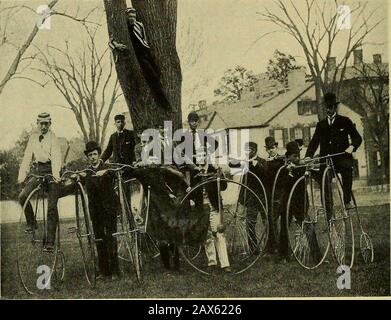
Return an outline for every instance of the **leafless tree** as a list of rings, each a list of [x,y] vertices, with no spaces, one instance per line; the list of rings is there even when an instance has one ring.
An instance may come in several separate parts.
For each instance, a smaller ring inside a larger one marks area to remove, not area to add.
[[[341,101],[348,103],[363,117],[365,130],[368,134],[367,144],[372,142],[374,149],[378,151],[380,155],[380,172],[382,172],[382,178],[387,182],[389,178],[389,135],[389,75],[388,64],[382,63],[363,63],[363,64],[352,67],[349,78],[344,81],[340,93],[340,97]]]
[[[77,55],[71,53],[70,45],[66,40],[64,49],[48,45],[45,51],[40,50],[40,59],[43,66],[35,69],[48,78],[65,99],[67,103],[64,105],[56,105],[56,106],[71,110],[74,114],[83,136],[85,142],[92,140],[97,141],[103,145],[110,116],[116,102],[121,95],[118,80],[113,69],[113,62],[109,55],[108,48],[100,52],[96,45],[96,36],[98,28],[93,31],[86,27],[87,36],[87,43]]]
[[[6,48],[7,46],[11,46],[15,52],[15,55],[12,61],[0,83],[0,95],[7,83],[12,79],[23,79],[30,80],[44,87],[46,83],[40,83],[35,80],[22,75],[22,71],[28,68],[33,60],[35,59],[36,55],[35,53],[29,56],[25,56],[26,52],[32,44],[39,31],[38,25],[44,23],[46,19],[52,16],[60,16],[72,19],[83,24],[90,23],[95,23],[88,20],[89,16],[96,8],[95,8],[90,11],[82,18],[79,17],[79,9],[76,13],[68,14],[67,12],[63,12],[52,10],[59,0],[53,0],[47,5],[50,10],[46,15],[39,16],[37,12],[32,8],[20,3],[10,6],[4,6],[4,2],[0,2],[0,49]],[[11,20],[15,18],[15,15],[22,11],[29,11],[37,16],[37,20],[32,27],[32,30],[26,39],[22,44],[17,44],[12,41],[13,34],[10,32],[9,27]],[[27,63],[27,64],[23,66],[23,70],[18,71],[19,67],[22,62]]]
[[[342,6],[337,0],[331,1],[309,0],[304,0],[306,10],[300,11],[298,7],[298,1],[288,0],[290,1],[275,0],[276,11],[265,8],[264,12],[259,13],[262,20],[273,24],[279,28],[279,30],[288,34],[296,40],[302,48],[316,89],[316,96],[319,106],[321,99],[321,94],[330,91],[338,92],[345,74],[348,59],[354,50],[365,44],[365,38],[385,19],[379,19],[374,21],[374,15],[378,8],[372,10],[368,10],[368,2],[363,3],[359,2],[353,7]],[[346,36],[344,54],[339,63],[337,63],[336,68],[332,70],[330,60],[332,51],[336,44],[344,36]],[[345,26],[348,21],[343,19],[351,16],[354,17],[345,31]],[[324,118],[323,109],[319,107],[319,117]]]

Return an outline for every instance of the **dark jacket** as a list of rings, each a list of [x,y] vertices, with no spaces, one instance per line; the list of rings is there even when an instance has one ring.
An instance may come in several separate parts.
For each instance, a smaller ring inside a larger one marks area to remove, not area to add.
[[[354,147],[355,152],[362,142],[362,137],[361,137],[352,121],[347,117],[341,116],[337,114],[332,125],[329,125],[327,118],[317,123],[316,129],[306,152],[306,157],[313,157],[319,145],[320,147],[320,156],[324,156],[330,154],[334,154],[344,152],[350,145],[349,136],[351,140],[351,143]]]
[[[279,156],[275,158],[271,160],[272,159],[266,159],[266,165],[265,186],[268,198],[269,207],[271,208],[271,199],[273,188],[277,173],[280,168],[285,165],[285,160],[283,157]],[[282,183],[283,183],[280,177],[279,176],[279,180],[277,182],[275,193],[274,201],[279,201],[280,197],[279,194],[281,193]]]
[[[134,154],[135,140],[134,136],[134,132],[130,130],[124,129],[120,139],[119,132],[116,132],[111,135],[107,146],[101,157],[102,161],[105,162],[113,155],[112,162],[117,163],[127,164],[131,164],[135,159]]]
[[[85,184],[88,196],[89,208],[92,214],[97,214],[98,212],[104,214],[112,215],[116,215],[119,207],[119,199],[114,189],[114,181],[115,177],[114,174],[107,173],[102,176],[98,177],[93,175],[92,171],[87,171],[87,176],[82,180]],[[109,165],[101,162],[97,169],[91,166],[87,167],[95,172],[109,168]]]

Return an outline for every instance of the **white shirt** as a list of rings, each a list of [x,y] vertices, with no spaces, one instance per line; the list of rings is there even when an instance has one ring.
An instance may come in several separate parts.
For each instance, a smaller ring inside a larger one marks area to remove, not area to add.
[[[45,163],[46,162],[51,161],[52,173],[55,178],[58,179],[60,178],[60,173],[62,162],[62,158],[60,145],[57,138],[54,133],[49,130],[44,136],[43,140],[40,142],[39,140],[40,132],[36,132],[31,135],[29,139],[19,171],[18,180],[20,182],[24,181],[26,177],[29,172],[31,161],[41,162]]]
[[[200,152],[198,151],[203,151],[203,144],[201,143],[200,136],[198,129],[197,128],[194,132],[194,139],[195,153]],[[190,131],[193,138],[193,130],[190,129]]]
[[[328,123],[330,127],[333,123],[335,119],[336,115],[336,113],[335,113],[330,117],[331,116],[326,117],[328,118]]]

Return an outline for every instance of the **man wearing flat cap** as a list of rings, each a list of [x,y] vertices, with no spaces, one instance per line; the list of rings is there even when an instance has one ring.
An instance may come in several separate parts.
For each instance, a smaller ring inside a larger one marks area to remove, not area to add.
[[[130,38],[136,56],[144,76],[151,90],[151,92],[157,104],[166,109],[170,108],[170,104],[164,91],[160,80],[161,72],[152,55],[150,51],[150,47],[147,41],[144,25],[136,19],[136,8],[130,7],[125,10],[125,14],[127,15],[127,25]],[[119,43],[112,39],[109,41],[109,46],[115,54],[116,50],[122,51],[126,51],[127,47],[123,44]]]
[[[58,211],[57,204],[60,193],[60,172],[62,164],[62,158],[60,145],[56,136],[50,129],[51,123],[51,118],[49,113],[44,112],[38,115],[37,120],[38,131],[33,133],[30,137],[20,167],[18,177],[18,183],[24,183],[30,171],[31,162],[33,161],[32,173],[39,175],[51,174],[53,176],[48,184],[48,201],[47,224],[47,237],[45,247],[45,251],[52,251],[54,247],[55,238],[58,220]],[[27,180],[22,191],[19,195],[19,203],[23,206],[32,190],[38,186],[39,182],[35,177],[30,176]],[[30,203],[26,206],[25,213],[27,226],[26,233],[32,233],[35,227],[34,212]]]
[[[131,165],[135,159],[134,151],[135,145],[135,141],[134,132],[125,128],[126,123],[125,120],[125,116],[122,114],[117,114],[114,118],[115,124],[117,131],[111,135],[108,144],[101,157],[102,161],[105,162],[112,156],[112,162],[124,164]]]
[[[334,93],[329,92],[324,95],[323,101],[326,109],[327,117],[318,123],[305,155],[306,161],[310,161],[319,146],[320,150],[319,157],[340,153],[345,153],[332,158],[336,172],[341,174],[343,189],[343,196],[346,209],[351,209],[355,206],[351,202],[353,175],[353,153],[358,149],[362,142],[362,138],[358,132],[354,123],[348,117],[342,116],[337,114],[337,107],[339,103]]]

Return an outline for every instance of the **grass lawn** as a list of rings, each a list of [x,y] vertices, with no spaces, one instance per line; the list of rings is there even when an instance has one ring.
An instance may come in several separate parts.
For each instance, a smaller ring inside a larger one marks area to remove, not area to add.
[[[142,286],[137,283],[133,274],[123,275],[119,281],[98,281],[95,289],[90,288],[84,276],[79,249],[76,239],[70,242],[64,241],[61,246],[66,258],[66,271],[64,280],[60,288],[49,290],[37,296],[30,296],[23,289],[19,280],[16,264],[16,224],[1,224],[1,292],[2,298],[108,298],[209,298],[238,297],[310,297],[375,296],[381,296],[390,295],[390,225],[389,204],[361,208],[362,218],[365,229],[371,237],[375,252],[375,262],[369,265],[364,264],[357,247],[355,264],[351,272],[351,290],[338,290],[336,283],[339,276],[336,271],[337,266],[331,254],[327,258],[328,262],[313,270],[303,270],[295,260],[285,264],[278,263],[272,259],[267,260],[262,258],[248,271],[241,275],[216,274],[209,276],[205,276],[190,268],[183,262],[181,272],[167,272],[162,269],[159,258],[151,262],[146,268]],[[357,219],[354,219],[357,245],[359,239]],[[66,234],[66,228],[62,228],[61,236],[65,239],[71,237]]]

